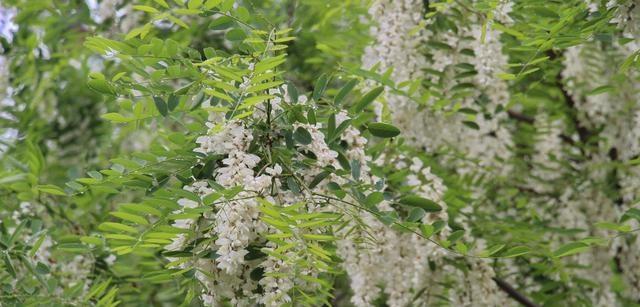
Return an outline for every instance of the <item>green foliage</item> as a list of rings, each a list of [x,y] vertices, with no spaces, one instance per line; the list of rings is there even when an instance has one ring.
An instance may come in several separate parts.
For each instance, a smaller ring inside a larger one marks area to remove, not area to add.
[[[451,256],[447,264],[466,272],[474,259],[491,259],[495,272],[508,272],[511,265],[538,283],[540,290],[522,289],[543,305],[586,300],[583,293],[594,286],[571,274],[570,257],[606,246],[617,239],[635,239],[640,211],[629,207],[618,220],[594,223],[599,232],[556,227],[540,216],[539,211],[555,212],[553,206],[539,203],[540,193],[527,187],[527,183],[545,179],[525,176],[537,162],[532,159],[538,135],[533,118],[543,113],[568,125],[568,161],[558,161],[562,177],[545,183],[552,187],[543,201],[560,199],[565,191],[587,181],[592,167],[573,167],[598,154],[601,127],[583,127],[562,81],[562,60],[567,48],[580,46],[603,65],[618,68],[611,80],[623,80],[589,88],[584,97],[619,93],[638,80],[624,80],[626,75],[638,67],[639,50],[628,56],[602,59],[601,49],[623,42],[611,21],[617,11],[603,6],[589,12],[583,1],[514,1],[513,24],[500,23],[493,14],[499,1],[428,1],[416,31],[459,33],[464,26],[480,25],[483,42],[490,31],[497,33],[511,64],[494,76],[505,82],[512,97],[493,110],[488,107],[486,91],[475,84],[474,50],[452,45],[434,35],[419,51],[430,61],[443,52],[458,53],[462,61],[441,71],[427,68],[423,75],[397,84],[392,77],[395,67],[378,74],[379,66],[363,69],[360,64],[363,51],[369,42],[368,1],[235,1],[231,0],[149,1],[121,1],[133,19],[129,25],[114,14],[97,23],[95,12],[82,1],[63,2],[10,0],[6,5],[20,9],[16,20],[20,27],[13,42],[0,38],[2,56],[10,59],[7,96],[16,103],[0,119],[1,126],[20,132],[15,141],[0,145],[0,305],[15,306],[43,305],[57,306],[78,305],[112,306],[149,304],[199,306],[200,295],[210,287],[196,277],[211,274],[197,264],[217,261],[215,218],[224,208],[249,199],[257,202],[256,219],[270,231],[248,246],[244,262],[280,261],[279,266],[293,268],[290,272],[266,272],[259,266],[246,274],[254,283],[268,277],[296,280],[289,291],[290,306],[346,305],[345,277],[337,243],[355,232],[360,235],[356,243],[376,244],[378,238],[369,232],[374,221],[395,232],[420,238]],[[452,148],[414,148],[401,125],[392,120],[388,95],[396,95],[416,104],[416,112],[428,108],[448,119],[458,114],[464,128],[480,132],[482,119],[503,116],[514,136],[511,160],[498,162],[514,167],[510,176],[478,171],[459,173],[456,167],[479,162]],[[256,192],[241,184],[222,186],[216,177],[227,164],[228,155],[197,150],[202,138],[221,134],[231,122],[251,130],[246,152],[260,158],[251,171],[263,176],[268,168],[281,167],[266,191]],[[412,180],[432,185],[434,179],[405,167],[418,159],[448,187],[441,200],[424,196]],[[608,161],[603,167],[611,177],[636,165],[635,161]],[[319,141],[336,154],[335,163],[325,163],[313,148]],[[619,187],[605,179],[598,182],[612,199],[621,199]],[[354,159],[351,142],[358,143],[367,159]],[[204,181],[212,192],[205,194],[187,188]],[[611,283],[620,297],[625,285],[617,274]],[[282,200],[282,193],[301,200],[290,204]],[[181,239],[185,244],[174,250],[167,248]],[[462,107],[463,100],[473,100],[472,107]],[[261,284],[254,294],[266,293]],[[413,293],[415,303],[424,292]],[[441,286],[454,289],[449,280]],[[40,43],[50,50],[47,58]]]

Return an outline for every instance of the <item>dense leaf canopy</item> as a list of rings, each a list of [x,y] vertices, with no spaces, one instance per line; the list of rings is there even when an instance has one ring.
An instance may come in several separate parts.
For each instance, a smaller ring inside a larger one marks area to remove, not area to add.
[[[640,2],[633,0],[3,0],[0,9],[0,306],[640,306],[640,61]]]

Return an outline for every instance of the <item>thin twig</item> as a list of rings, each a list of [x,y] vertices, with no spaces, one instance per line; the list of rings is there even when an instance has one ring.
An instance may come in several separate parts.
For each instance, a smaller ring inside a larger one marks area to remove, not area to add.
[[[538,305],[519,292],[507,282],[497,277],[491,278],[494,280],[500,289],[507,293],[509,297],[510,297],[527,307],[538,307]]]

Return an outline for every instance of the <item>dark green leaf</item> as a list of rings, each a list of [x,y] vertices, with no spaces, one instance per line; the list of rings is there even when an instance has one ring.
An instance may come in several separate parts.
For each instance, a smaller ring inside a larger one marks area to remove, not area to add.
[[[475,130],[479,130],[480,128],[478,124],[472,121],[463,121],[462,123],[466,126],[471,128]]]
[[[231,27],[233,24],[233,19],[227,16],[221,16],[209,23],[209,28],[213,30],[222,30]]]
[[[421,220],[425,215],[426,213],[423,209],[415,207],[411,209],[407,218],[407,221],[412,222],[417,222]]]
[[[416,207],[421,208],[427,212],[437,212],[442,210],[442,207],[433,201],[416,195],[410,195],[408,196],[402,197],[399,201],[400,204],[412,207]]]
[[[329,81],[329,79],[327,75],[326,74],[322,74],[317,80],[315,84],[313,93],[312,97],[314,101],[319,101],[323,94],[326,88]]]
[[[350,110],[352,114],[357,114],[361,112],[370,104],[384,91],[384,87],[382,85],[371,90],[364,95]]]
[[[291,103],[296,103],[298,100],[299,95],[296,86],[289,82],[287,84],[287,95],[288,93],[290,100],[291,98]]]
[[[378,137],[385,138],[391,138],[396,136],[400,134],[401,131],[396,127],[390,124],[378,122],[379,123],[370,123],[367,127],[371,134]]]
[[[41,275],[46,274],[50,272],[50,270],[48,266],[40,262],[38,262],[35,268],[35,271],[39,274]]]
[[[3,253],[3,258],[5,265],[5,269],[11,276],[15,278],[17,277],[14,265],[13,265],[12,261],[6,253]]]
[[[168,103],[168,110],[171,111],[172,111],[178,106],[179,102],[179,97],[176,96],[172,94],[172,95],[169,96]]]
[[[307,145],[311,143],[312,139],[311,135],[306,129],[302,127],[298,127],[293,134],[293,138],[299,143],[303,145]]]
[[[342,87],[338,93],[334,98],[334,104],[339,105],[343,100],[352,90],[358,83],[358,79],[351,79],[346,85]]]
[[[367,196],[364,201],[365,204],[369,206],[375,206],[384,200],[384,194],[381,192],[372,192],[371,194],[367,195]]]
[[[361,167],[360,162],[357,160],[352,160],[350,164],[351,166],[351,173],[353,178],[357,181],[360,179]]]
[[[153,97],[153,98],[155,105],[157,109],[161,115],[166,117],[168,114],[168,110],[167,105],[163,98],[156,96]]]
[[[290,191],[296,194],[300,193],[300,188],[294,177],[291,176],[287,178],[287,185]]]
[[[312,189],[318,185],[323,180],[331,174],[329,171],[324,171],[319,174],[315,176],[311,183],[309,184],[309,188]]]

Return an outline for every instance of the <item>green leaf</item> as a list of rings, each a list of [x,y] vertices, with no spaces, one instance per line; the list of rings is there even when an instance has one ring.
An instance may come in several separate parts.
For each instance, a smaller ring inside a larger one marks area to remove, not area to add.
[[[294,177],[291,176],[287,178],[287,185],[290,191],[294,193],[295,194],[299,194],[300,192],[301,191],[299,186]]]
[[[107,239],[114,240],[132,241],[136,241],[138,239],[134,237],[129,235],[119,234],[106,234],[103,236]]]
[[[110,121],[114,123],[125,123],[130,122],[136,120],[133,118],[127,118],[122,115],[118,113],[107,113],[100,116],[102,118]]]
[[[590,246],[586,244],[581,242],[572,242],[562,246],[557,250],[553,252],[553,257],[558,258],[567,256],[582,252],[588,249]]]
[[[106,80],[102,79],[91,79],[87,81],[87,83],[88,87],[97,92],[104,94],[111,95],[115,95],[116,92],[113,88]]]
[[[517,246],[511,248],[502,254],[500,256],[504,258],[510,258],[519,256],[527,254],[531,252],[531,248],[524,246]]]
[[[314,240],[319,241],[330,241],[337,240],[337,238],[333,236],[329,235],[313,234],[303,234],[302,237],[306,239]]]
[[[42,275],[44,274],[48,274],[50,271],[49,267],[46,265],[40,262],[39,261],[36,265],[35,270],[38,274]]]
[[[467,245],[460,241],[457,241],[455,246],[454,246],[456,251],[461,254],[467,254],[468,250],[468,249]]]
[[[475,130],[479,130],[480,128],[478,124],[472,121],[463,121],[462,123],[466,126]]]
[[[143,204],[123,204],[119,207],[124,210],[127,211],[131,211],[135,212],[151,214],[157,216],[161,216],[163,212],[151,206]]]
[[[339,105],[344,99],[353,89],[358,83],[359,81],[356,79],[351,79],[346,85],[342,87],[338,93],[334,98],[334,104]]]
[[[372,192],[371,194],[367,195],[367,196],[364,201],[364,203],[368,206],[375,206],[384,200],[384,194],[381,192]]]
[[[523,40],[527,37],[524,34],[511,28],[508,28],[499,23],[495,22],[494,22],[491,27],[497,30],[511,35],[515,37],[519,40]]]
[[[29,252],[29,256],[32,257],[36,254],[42,244],[46,238],[46,234],[42,234],[31,248]]]
[[[211,193],[204,197],[202,201],[205,205],[211,205],[217,200],[223,196],[222,194],[216,193]]]
[[[9,257],[6,253],[3,253],[3,258],[5,265],[5,269],[12,277],[16,278],[17,276],[16,271],[11,259]]]
[[[298,101],[299,97],[298,91],[296,87],[296,86],[289,82],[288,84],[287,82],[287,92],[290,98],[292,103],[296,103]]]
[[[504,244],[498,244],[492,246],[486,250],[480,253],[480,256],[483,257],[489,257],[494,255],[503,249],[506,245]]]
[[[361,112],[370,104],[384,91],[384,87],[382,85],[371,90],[364,95],[350,110],[352,114],[357,114]]]
[[[203,0],[190,0],[188,3],[187,7],[190,9],[198,9],[202,6],[203,2]]]
[[[110,212],[109,214],[116,217],[120,218],[120,219],[132,222],[136,224],[143,225],[148,225],[149,223],[146,219],[142,217],[137,215],[124,212],[116,211],[118,212]]]
[[[210,10],[218,6],[222,1],[223,0],[207,0],[205,3],[205,8],[208,10]]]
[[[311,182],[308,187],[311,189],[315,188],[319,183],[331,174],[331,173],[327,171],[323,171],[314,177],[314,178]]]
[[[190,28],[189,27],[187,24],[180,19],[174,16],[170,15],[167,18],[171,21],[180,26],[186,29]]]
[[[221,92],[217,91],[213,89],[204,89],[204,92],[207,94],[212,96],[229,102],[233,102],[235,100],[229,96]]]
[[[596,226],[597,227],[601,229],[612,230],[620,232],[627,232],[631,231],[631,227],[630,225],[626,225],[618,224],[610,222],[599,222],[595,224]]]
[[[0,185],[2,185],[16,182],[24,180],[25,180],[26,176],[27,178],[26,174],[14,174],[16,175],[2,176],[0,179]]]
[[[111,281],[111,279],[109,279],[105,281],[100,283],[96,283],[89,289],[88,293],[85,297],[85,302],[87,302],[93,297],[100,297],[108,287]]]
[[[361,169],[360,161],[356,160],[352,160],[350,163],[351,169],[351,174],[355,181],[359,181],[360,177]]]
[[[233,19],[227,16],[220,16],[220,17],[214,20],[209,24],[209,28],[213,30],[222,30],[231,27],[234,23]]]
[[[256,64],[254,68],[254,73],[256,74],[260,74],[268,70],[273,69],[286,61],[286,59],[285,55],[281,55],[279,56],[265,59]]]
[[[630,69],[632,65],[638,61],[638,58],[640,54],[640,50],[637,51],[633,53],[629,56],[625,60],[621,65],[619,69],[620,69],[620,73],[625,73]]]
[[[39,185],[37,188],[39,191],[50,194],[55,195],[65,196],[67,195],[62,188],[59,187],[54,185]]]
[[[414,207],[416,208],[412,208],[409,213],[407,219],[407,221],[412,222],[417,222],[419,221],[425,216],[426,212],[421,208],[420,208]]]
[[[608,85],[604,85],[599,87],[598,87],[587,93],[586,96],[593,96],[598,95],[603,93],[612,91],[615,88],[612,86]]]
[[[153,99],[156,107],[160,114],[165,117],[168,115],[168,108],[166,103],[163,98],[156,96],[154,96]]]
[[[164,0],[153,0],[157,3],[165,8],[169,8],[169,7],[168,3]]]
[[[226,39],[232,41],[241,41],[245,39],[246,38],[246,34],[243,30],[238,28],[234,28],[227,32],[225,36]]]
[[[503,80],[514,80],[516,79],[516,75],[508,73],[499,73],[498,72],[497,77]]]
[[[400,134],[401,131],[396,127],[390,124],[378,122],[376,123],[370,123],[367,128],[370,132],[372,135],[383,138],[391,138],[396,136]]]
[[[307,145],[311,143],[312,139],[311,135],[306,129],[302,127],[298,127],[294,132],[293,134],[293,138],[299,143],[303,145]]]
[[[168,103],[168,110],[171,111],[172,111],[178,106],[179,102],[179,97],[176,96],[172,94],[169,96]]]
[[[122,231],[132,233],[138,233],[138,231],[136,228],[126,225],[118,223],[108,222],[104,222],[98,226],[98,229],[104,231]]]
[[[180,15],[196,15],[201,13],[201,11],[196,9],[184,9],[180,8],[182,9],[174,9],[173,12]]]
[[[400,204],[412,207],[417,207],[422,209],[428,212],[437,212],[442,210],[442,207],[433,201],[416,195],[410,195],[408,196],[402,197],[399,201]]]
[[[328,143],[331,143],[340,137],[343,132],[351,125],[351,119],[346,119],[348,120],[343,121],[333,132],[330,137]]]
[[[334,134],[336,127],[336,118],[334,113],[331,113],[328,118],[327,121],[327,139],[332,138],[330,137]]]
[[[97,237],[89,236],[82,236],[81,238],[80,236],[80,241],[87,244],[91,244],[99,246],[102,245],[103,242],[101,238]]]
[[[432,236],[434,234],[435,230],[434,226],[427,224],[421,224],[420,227],[421,233],[424,237],[428,238]]]
[[[640,209],[635,208],[631,208],[625,212],[622,216],[620,221],[623,222],[627,221],[627,220],[632,218],[635,219],[640,222]]]
[[[133,9],[142,11],[150,13],[159,13],[159,11],[158,10],[154,8],[149,6],[139,5],[135,5],[134,4]]]
[[[326,88],[329,81],[329,79],[326,74],[322,74],[317,80],[315,84],[313,93],[312,98],[315,101],[319,101],[323,94]]]

